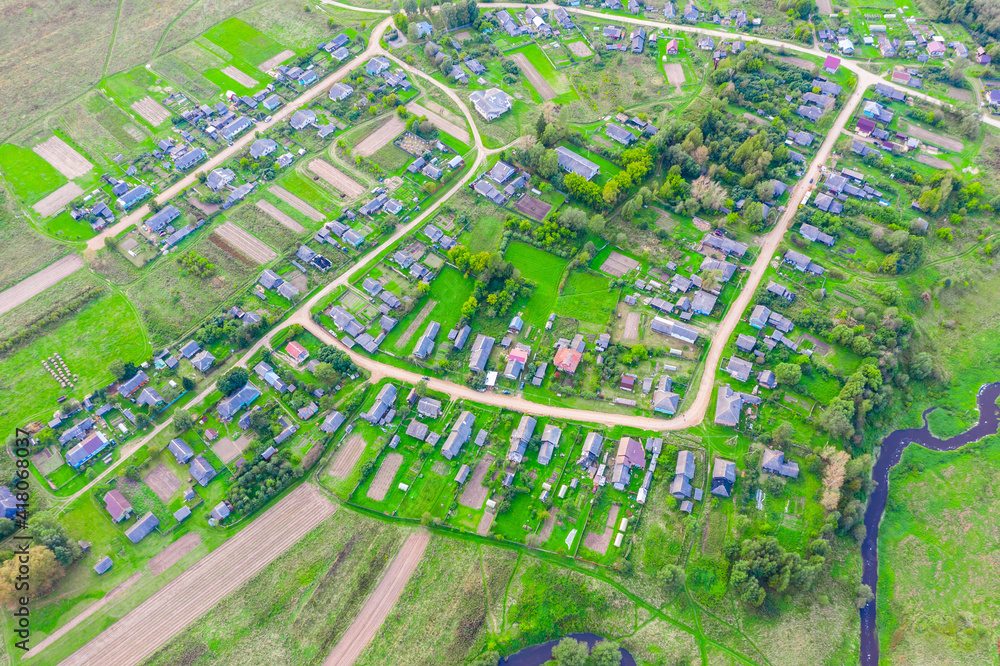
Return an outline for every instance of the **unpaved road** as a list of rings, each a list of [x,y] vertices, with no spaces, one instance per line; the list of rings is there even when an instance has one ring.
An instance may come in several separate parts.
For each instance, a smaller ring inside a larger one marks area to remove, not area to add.
[[[84,262],[81,256],[77,254],[69,254],[0,293],[0,315],[5,314],[33,297],[58,283],[84,266]]]
[[[374,637],[400,595],[422,558],[430,539],[430,532],[421,530],[410,535],[404,543],[385,575],[366,602],[353,622],[324,662],[324,666],[352,666],[368,644]]]
[[[335,507],[311,485],[304,483],[234,536],[63,661],[61,666],[132,666],[148,658],[180,631],[242,585],[335,511]]]

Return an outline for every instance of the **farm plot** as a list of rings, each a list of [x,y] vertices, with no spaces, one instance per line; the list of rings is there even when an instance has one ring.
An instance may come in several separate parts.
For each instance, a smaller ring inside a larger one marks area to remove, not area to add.
[[[624,329],[623,338],[625,340],[638,340],[639,326],[641,319],[641,314],[636,312],[629,312],[626,318]]]
[[[348,197],[355,198],[362,196],[366,191],[364,187],[326,161],[319,159],[309,162],[309,169],[333,187]]]
[[[668,83],[675,86],[679,91],[681,86],[685,83],[685,77],[682,65],[678,63],[669,63],[664,65],[665,72]]]
[[[153,575],[157,575],[165,571],[202,543],[200,534],[192,532],[185,535],[173,543],[150,560],[149,565],[150,570]]]
[[[5,314],[40,293],[53,286],[83,267],[84,262],[81,256],[76,254],[70,254],[58,260],[47,267],[0,293],[0,315]]]
[[[610,509],[605,529],[600,535],[592,531],[588,531],[583,542],[583,546],[601,554],[605,554],[610,543],[614,532],[614,527],[619,511],[620,505],[614,504]]]
[[[425,320],[437,304],[436,300],[429,300],[417,315],[411,322],[407,328],[397,341],[395,346],[399,349],[403,348],[420,328]]]
[[[142,662],[154,653],[172,637],[245,583],[334,512],[337,508],[308,484],[302,484],[242,530],[62,662],[66,666],[101,663],[105,666],[131,665]]]
[[[385,457],[370,487],[367,492],[367,497],[375,501],[380,502],[383,500],[391,487],[397,473],[403,461],[403,456],[398,453],[391,453]]]
[[[301,213],[313,221],[322,221],[324,216],[317,210],[301,199],[290,192],[279,186],[275,185],[269,189],[269,192]]]
[[[365,438],[359,433],[355,433],[341,446],[331,464],[330,475],[338,479],[344,479],[349,476],[364,450],[366,446]]]
[[[943,159],[922,153],[919,153],[914,159],[919,162],[937,169],[941,169],[944,170],[952,168],[952,164]]]
[[[147,486],[166,504],[170,499],[181,486],[181,481],[166,464],[161,463],[148,474],[143,479]]]
[[[494,459],[492,455],[486,455],[476,466],[471,476],[467,481],[459,501],[461,505],[478,510],[482,507],[489,493],[489,488],[483,485],[482,483],[491,466]]]
[[[265,264],[277,258],[277,253],[256,237],[230,221],[227,221],[214,231],[213,235],[222,239],[227,245],[257,264]],[[304,229],[299,225],[298,232]]]
[[[515,208],[522,213],[527,216],[538,221],[543,220],[553,206],[529,196],[525,196],[515,203]]]
[[[940,146],[952,152],[960,152],[964,149],[964,145],[960,140],[940,134],[935,133],[911,123],[907,123],[906,130],[909,134],[928,143]]]
[[[616,251],[613,251],[601,266],[600,270],[616,277],[620,277],[633,270],[639,266],[639,262]]]
[[[382,579],[345,633],[324,662],[324,666],[350,666],[356,661],[370,641],[374,638],[421,560],[430,540],[430,532],[420,531],[412,534],[406,540]]]
[[[149,96],[147,96],[141,100],[132,103],[131,108],[154,127],[156,127],[167,121],[171,116],[171,112],[154,100]]]
[[[833,7],[832,0],[817,0],[817,6],[819,13],[828,16],[833,13]]]
[[[61,187],[33,205],[34,210],[43,217],[50,217],[56,213],[83,193],[82,187],[71,181]]]
[[[294,51],[287,49],[283,51],[265,61],[259,65],[259,69],[265,73],[270,71],[289,58],[295,55]]]
[[[228,437],[222,437],[211,446],[212,450],[216,455],[224,464],[228,464],[240,456],[242,449],[233,440]]]
[[[260,210],[293,232],[298,233],[302,233],[305,229],[302,225],[267,201],[260,200],[254,205]]]
[[[405,122],[398,115],[393,114],[382,126],[369,135],[355,146],[354,151],[359,155],[363,157],[369,157],[383,147],[388,144],[405,129]],[[335,188],[336,184],[332,183]]]
[[[53,136],[44,142],[34,147],[34,151],[68,179],[72,179],[82,176],[93,169],[93,164],[64,141],[57,136]]]
[[[221,72],[241,85],[247,88],[252,88],[258,86],[258,81],[233,66],[228,66],[220,70]]]
[[[445,118],[441,115],[418,104],[414,103],[407,104],[407,109],[418,116],[426,116],[436,127],[457,139],[463,143],[468,144],[470,140],[469,132],[455,123]]]
[[[543,100],[548,101],[554,99],[557,95],[549,83],[539,73],[523,53],[516,53],[511,57],[524,73],[527,79],[539,94]]]
[[[778,60],[810,71],[816,64],[812,62],[802,58],[790,56],[778,56]]]
[[[579,40],[566,44],[575,57],[584,58],[590,57],[593,53],[585,42],[581,40]]]

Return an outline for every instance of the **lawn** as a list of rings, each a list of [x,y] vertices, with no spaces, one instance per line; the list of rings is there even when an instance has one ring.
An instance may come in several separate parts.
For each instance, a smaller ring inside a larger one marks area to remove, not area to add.
[[[3,172],[3,176],[10,184],[16,194],[27,204],[34,204],[68,181],[56,169],[33,151],[16,145],[7,143],[0,146],[0,168]]]
[[[467,279],[456,269],[446,265],[433,281],[427,298],[417,303],[408,315],[400,321],[389,336],[388,342],[393,346],[407,328],[412,320],[419,315],[428,300],[436,301],[436,305],[424,319],[420,327],[401,349],[396,350],[403,354],[409,354],[420,335],[431,321],[437,321],[442,327],[437,341],[439,345],[445,339],[445,335],[461,320],[461,307],[473,293],[474,283],[471,279]]]
[[[529,302],[519,301],[518,307],[523,307],[522,319],[527,323],[538,326],[543,325],[556,306],[558,286],[568,263],[565,259],[521,242],[511,242],[507,248],[505,259],[515,265],[525,279],[532,281],[536,285],[534,293]]]
[[[205,38],[220,46],[238,59],[244,60],[256,66],[282,51],[282,45],[241,20],[237,18],[231,18],[217,25],[203,34]],[[246,72],[255,78],[256,72]]]
[[[602,326],[606,324],[618,301],[618,291],[611,289],[609,278],[599,274],[587,271],[575,271],[570,274],[562,294],[558,297],[555,308],[556,314],[562,317],[570,317]]]

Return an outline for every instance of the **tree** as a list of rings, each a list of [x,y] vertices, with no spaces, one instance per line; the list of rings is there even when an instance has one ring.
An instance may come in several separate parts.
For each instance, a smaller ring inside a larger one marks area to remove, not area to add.
[[[228,396],[246,384],[248,380],[248,374],[246,370],[242,368],[236,367],[227,372],[218,382],[218,388],[223,394]]]
[[[250,424],[252,429],[262,437],[270,436],[271,431],[271,420],[267,413],[263,410],[256,410],[251,412]]]
[[[191,428],[194,424],[195,420],[190,411],[182,410],[175,413],[173,419],[173,425],[176,432],[182,433]]]
[[[762,205],[758,202],[754,201],[747,204],[744,210],[744,218],[752,230],[763,222],[763,210]]]
[[[559,216],[559,222],[565,227],[575,231],[582,231],[587,225],[588,220],[586,214],[583,210],[576,208],[569,208]]]
[[[594,214],[588,221],[587,227],[589,232],[595,235],[599,235],[603,234],[606,225],[606,221],[603,215],[599,214]]]
[[[145,413],[139,412],[141,413],[135,414],[135,426],[140,430],[145,429],[149,425],[150,419]]]
[[[195,379],[186,376],[182,378],[182,385],[185,391],[190,391],[194,389],[196,385]]]
[[[860,609],[864,608],[868,603],[874,599],[874,594],[869,585],[862,584],[857,587],[855,603],[857,608]]]
[[[620,666],[622,659],[622,654],[618,644],[606,640],[602,640],[594,645],[589,658],[586,662],[587,666]]]
[[[45,512],[36,514],[28,520],[27,530],[34,538],[35,542],[49,549],[54,555],[59,564],[68,565],[77,559],[81,552],[76,540],[70,538],[63,524],[58,521],[52,513]],[[33,577],[38,574],[33,570]]]
[[[791,441],[794,434],[794,428],[789,422],[781,422],[772,433],[772,437],[778,444],[785,444]]]
[[[552,656],[553,660],[557,666],[586,666],[588,655],[588,647],[586,643],[567,636],[560,641],[552,650]]]
[[[331,364],[323,362],[319,362],[314,368],[313,373],[317,381],[325,385],[331,385],[338,378],[338,374]]]
[[[65,569],[60,564],[51,550],[41,545],[33,545],[28,550],[28,557],[31,569],[31,598],[44,597],[65,574]],[[25,596],[25,592],[18,589],[18,580],[20,564],[17,558],[12,558],[0,564],[0,600],[11,609],[17,607],[19,597]]]
[[[556,175],[559,171],[558,154],[553,150],[547,150],[541,156],[537,169],[539,176],[546,179],[550,179]]]
[[[686,575],[684,569],[677,565],[671,564],[667,564],[661,570],[658,575],[658,579],[660,583],[667,592],[673,592],[683,587],[686,579]]]
[[[419,38],[419,30],[416,23],[412,23],[408,25],[407,35],[407,39],[412,42],[416,42]]]
[[[109,365],[108,370],[114,376],[116,380],[120,381],[124,378],[125,372],[125,365],[122,359],[119,358],[112,361]]]
[[[779,363],[775,369],[775,377],[779,383],[793,385],[797,384],[801,379],[801,367],[792,363]]]
[[[411,15],[416,13],[418,8],[417,0],[405,0],[403,6],[406,13]]]

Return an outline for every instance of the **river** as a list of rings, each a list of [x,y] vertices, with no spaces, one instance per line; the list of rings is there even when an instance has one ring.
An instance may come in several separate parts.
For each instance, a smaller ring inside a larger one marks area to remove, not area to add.
[[[888,493],[888,476],[891,468],[899,462],[903,451],[909,444],[915,443],[928,449],[938,451],[951,451],[989,435],[997,433],[1000,422],[1000,411],[995,403],[1000,395],[1000,382],[982,386],[977,396],[979,422],[969,430],[946,440],[940,440],[931,434],[927,425],[927,415],[933,408],[924,412],[924,428],[896,430],[883,439],[881,451],[873,469],[873,478],[876,483],[865,513],[864,522],[867,532],[862,546],[863,568],[863,581],[877,594],[878,570],[878,537],[880,524],[886,505]],[[876,599],[872,599],[861,611],[860,662],[863,666],[875,666],[879,661],[879,648],[876,619]]]
[[[560,639],[527,647],[505,658],[501,659],[500,664],[504,666],[541,666],[552,658],[552,650]],[[569,634],[570,638],[586,642],[590,648],[596,643],[604,639],[596,634],[588,633]],[[621,666],[636,666],[636,662],[633,656],[624,648],[620,648],[622,656]]]

